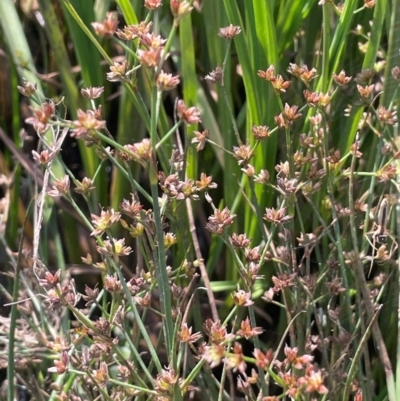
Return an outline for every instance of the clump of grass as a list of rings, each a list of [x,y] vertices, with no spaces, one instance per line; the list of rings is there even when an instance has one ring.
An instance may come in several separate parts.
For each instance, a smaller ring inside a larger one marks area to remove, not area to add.
[[[32,212],[28,209],[20,242],[4,234],[1,245],[12,269],[13,292],[1,287],[12,313],[0,321],[4,349],[1,358],[8,366],[8,401],[14,400],[16,389],[22,386],[37,400],[188,400],[192,399],[233,400],[349,400],[398,399],[400,395],[397,336],[398,276],[398,164],[397,117],[399,68],[386,59],[379,30],[386,16],[382,4],[377,5],[371,26],[364,21],[375,2],[339,6],[330,1],[305,2],[301,11],[296,2],[281,3],[274,11],[269,4],[247,3],[241,11],[234,1],[216,4],[170,0],[169,7],[158,0],[148,0],[137,6],[117,0],[119,11],[80,10],[77,2],[63,1],[63,10],[81,71],[78,78],[64,62],[70,55],[61,45],[54,54],[66,96],[24,79],[17,88],[31,103],[31,114],[24,120],[39,142],[28,162],[11,143],[9,147],[35,179]],[[53,49],[61,32],[52,19],[53,7],[44,0],[40,10],[48,17],[45,28]],[[77,143],[83,167],[75,172],[62,150],[71,139]],[[304,19],[323,19],[316,41],[311,28],[295,18],[300,11]],[[108,66],[102,69],[85,55],[85,45],[103,57]],[[117,125],[112,124],[112,100],[116,92],[119,97]],[[297,50],[288,61],[284,53],[293,48],[294,33]],[[6,194],[14,190],[12,180],[3,180]],[[360,55],[351,60],[345,53],[360,47]],[[193,25],[211,28],[196,35]],[[10,53],[16,63],[14,42],[9,40]],[[64,211],[58,219],[51,215],[51,209]],[[96,276],[90,282],[84,278],[88,272]],[[28,240],[31,219],[33,223],[32,240]],[[12,208],[9,195],[3,202]],[[351,62],[353,73],[344,67]],[[390,65],[390,76],[383,66]]]

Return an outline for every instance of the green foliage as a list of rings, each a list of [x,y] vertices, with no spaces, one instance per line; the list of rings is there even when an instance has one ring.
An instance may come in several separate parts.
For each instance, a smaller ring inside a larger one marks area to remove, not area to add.
[[[400,399],[399,286],[400,255],[398,251],[399,147],[396,111],[399,103],[400,61],[398,24],[400,8],[398,2],[349,0],[340,5],[331,0],[240,1],[126,1],[39,0],[35,11],[30,2],[17,6],[12,0],[0,0],[0,30],[11,71],[12,90],[7,99],[15,117],[0,120],[0,135],[5,145],[0,156],[4,191],[0,249],[9,279],[0,286],[7,308],[0,322],[1,359],[8,372],[7,400],[12,401],[20,385],[36,400],[183,400],[208,398],[212,400],[353,400]]]

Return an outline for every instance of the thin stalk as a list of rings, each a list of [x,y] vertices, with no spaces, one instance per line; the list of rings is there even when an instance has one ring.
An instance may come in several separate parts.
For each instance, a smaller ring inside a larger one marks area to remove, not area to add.
[[[367,346],[367,341],[371,333],[373,326],[376,324],[380,309],[382,308],[382,304],[375,313],[372,320],[370,322],[363,335],[355,353],[352,359],[352,362],[348,371],[344,390],[343,395],[342,401],[347,401],[349,398],[349,394],[351,390],[351,386],[353,382],[353,379],[356,373],[356,369],[358,369],[360,365],[360,358],[362,353]]]
[[[356,282],[361,290],[362,295],[367,314],[368,320],[372,323],[375,314],[365,276],[364,271],[359,252],[356,225],[354,215],[355,215],[353,195],[353,178],[351,173],[350,175],[349,195],[350,217],[350,225],[353,249],[355,253],[355,267],[357,279]],[[381,362],[384,368],[389,399],[391,401],[396,401],[395,393],[395,386],[392,367],[386,347],[378,322],[375,321],[372,327],[374,338],[377,344],[377,347]],[[350,173],[354,170],[354,163],[355,157],[353,156],[352,166]]]
[[[173,336],[174,328],[172,314],[171,295],[168,276],[166,266],[166,256],[164,244],[164,239],[163,226],[158,199],[158,184],[157,163],[154,156],[154,160],[150,164],[149,175],[151,190],[153,201],[153,209],[156,231],[157,243],[155,253],[155,269],[156,277],[160,292],[161,309],[164,316],[163,321],[163,328],[168,358],[172,358],[170,353],[173,348]],[[161,101],[161,95],[159,97],[157,88],[153,88],[151,102],[151,107],[150,136],[153,150],[155,151],[157,143],[157,125],[159,112]]]
[[[17,302],[18,298],[20,281],[19,279],[21,268],[22,254],[24,234],[26,226],[28,213],[33,203],[32,199],[28,207],[27,214],[25,218],[22,232],[20,238],[18,249],[18,255],[15,268],[14,284],[13,288],[11,312],[10,317],[9,342],[8,351],[8,364],[7,369],[8,391],[7,396],[8,401],[14,401],[15,397],[14,393],[15,387],[14,378],[16,374],[15,369],[15,335],[18,306]]]
[[[400,319],[398,316],[397,321],[397,344],[396,367],[396,395],[397,399],[400,399]],[[400,237],[400,193],[398,190],[397,195],[398,201],[396,207],[396,225],[397,237]],[[400,306],[400,290],[399,292],[400,286],[400,252],[397,259],[397,264],[398,286],[398,306]],[[396,180],[398,185],[400,185],[400,175],[397,175]],[[399,167],[398,164],[397,162],[397,167]]]

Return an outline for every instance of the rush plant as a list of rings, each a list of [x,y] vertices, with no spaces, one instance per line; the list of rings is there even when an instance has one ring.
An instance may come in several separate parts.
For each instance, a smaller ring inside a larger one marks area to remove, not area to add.
[[[123,0],[86,2],[75,0],[39,0],[37,4],[0,1],[2,58],[7,64],[4,82],[11,85],[0,122],[2,195],[0,235],[3,279],[0,283],[3,305],[0,323],[0,367],[8,372],[0,393],[0,399],[71,400],[232,400],[261,401],[286,400],[391,400],[400,400],[399,283],[399,150],[397,110],[400,96],[399,2],[350,0],[340,4],[332,0],[238,1]]]

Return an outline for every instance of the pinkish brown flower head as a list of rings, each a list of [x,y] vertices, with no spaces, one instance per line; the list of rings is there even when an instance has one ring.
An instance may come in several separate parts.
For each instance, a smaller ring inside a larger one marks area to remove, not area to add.
[[[92,219],[92,223],[95,229],[92,231],[91,235],[96,236],[100,235],[102,234],[114,224],[120,220],[120,213],[116,212],[114,212],[114,208],[106,211],[102,210],[100,216],[99,216],[92,214],[91,217]]]
[[[383,106],[379,106],[377,113],[378,117],[378,119],[382,124],[386,124],[393,125],[397,123],[396,112],[387,109]]]
[[[256,183],[263,184],[267,184],[269,183],[269,179],[270,175],[268,171],[266,170],[261,170],[259,174],[254,176],[254,182]]]
[[[88,134],[93,135],[96,130],[101,130],[106,126],[106,122],[103,120],[97,120],[92,109],[85,112],[79,108],[77,112],[78,116],[78,120],[72,122],[73,129],[71,135],[72,136],[78,139],[84,139]]]
[[[70,176],[66,175],[61,179],[59,179],[55,180],[52,189],[48,191],[48,195],[54,197],[66,195],[68,194],[70,186],[70,182],[69,177]]]
[[[75,181],[76,187],[74,190],[76,193],[87,195],[88,194],[96,188],[93,184],[93,182],[90,178],[86,177],[84,177],[81,182],[77,180]]]
[[[110,66],[110,72],[106,74],[107,78],[108,81],[113,82],[122,82],[128,79],[126,75],[128,71],[128,62],[129,61],[125,60],[120,63],[118,62],[114,62],[114,65]]]
[[[85,97],[90,99],[94,99],[99,98],[104,91],[104,87],[91,87],[87,88],[82,88],[81,90],[81,94]]]
[[[357,83],[357,88],[360,95],[364,98],[368,98],[372,92],[374,88],[374,84],[365,86],[364,87],[358,84]]]
[[[230,242],[234,248],[243,248],[241,249],[248,247],[251,241],[251,239],[246,238],[246,234],[241,234],[239,235],[235,233],[233,235],[229,237]]]
[[[223,79],[223,71],[221,67],[219,66],[217,66],[215,70],[211,71],[208,75],[205,76],[205,79],[215,83],[222,83]]]
[[[373,8],[375,5],[377,0],[364,0],[364,6],[367,8]]]
[[[277,210],[273,208],[266,208],[266,214],[264,214],[263,218],[267,221],[274,224],[284,224],[288,222],[291,218],[291,217],[286,214],[286,208],[282,208],[278,210]]]
[[[135,219],[136,218],[140,218],[140,213],[143,208],[143,207],[138,200],[137,202],[135,195],[131,194],[132,201],[130,203],[129,201],[125,199],[120,203],[119,207],[122,213],[123,213]]]
[[[54,275],[51,273],[47,271],[48,272],[45,272],[44,278],[39,280],[39,284],[45,288],[55,288],[60,282],[61,270],[58,270]]]
[[[400,68],[399,66],[395,66],[391,71],[392,76],[395,80],[400,81]]]
[[[237,332],[237,335],[241,336],[247,339],[260,335],[263,331],[264,330],[260,327],[252,327],[249,319],[248,317],[243,321],[241,323],[240,328]]]
[[[111,293],[115,294],[119,294],[123,292],[123,289],[122,284],[116,274],[112,275],[107,274],[104,279],[104,286],[105,290]]]
[[[233,26],[231,23],[229,26],[222,28],[219,29],[218,37],[219,36],[223,38],[230,39],[231,39],[240,34],[241,32],[241,27],[239,26]]]
[[[140,44],[141,44],[148,49],[162,49],[166,43],[166,39],[164,39],[159,35],[154,34],[156,33],[147,33],[139,36],[140,40]]]
[[[272,65],[270,65],[266,71],[259,70],[257,74],[259,77],[267,81],[274,81],[276,78],[274,74],[274,66]]]
[[[27,124],[31,124],[37,132],[39,134],[46,132],[49,127],[48,123],[50,118],[55,112],[55,107],[54,102],[50,100],[51,101],[42,103],[39,109],[35,109],[30,107],[34,114],[32,117],[28,117],[25,121]]]
[[[30,82],[24,79],[23,80],[22,86],[17,86],[18,91],[23,95],[27,97],[30,97],[36,92],[37,88],[37,83],[33,84]]]
[[[142,65],[150,68],[154,68],[157,67],[161,59],[162,48],[150,48],[149,50],[145,50],[141,49],[138,50],[137,53],[139,60]]]
[[[106,18],[103,22],[99,23],[100,22],[94,22],[91,24],[95,31],[97,35],[106,38],[111,38],[114,34],[118,26],[118,16],[117,12],[107,12],[106,17]]]
[[[290,106],[286,103],[285,103],[283,115],[285,119],[288,123],[290,125],[297,119],[301,117],[302,114],[298,112],[298,106],[294,105],[295,106]]]
[[[128,152],[125,157],[122,153],[119,154],[127,160],[133,160],[137,161],[141,163],[146,163],[151,161],[153,156],[153,150],[151,144],[150,138],[145,138],[140,142],[136,143],[132,145],[130,144],[123,146]]]
[[[129,255],[132,251],[132,248],[128,246],[125,246],[125,240],[124,238],[122,239],[110,241],[109,239],[103,241],[103,244],[96,247],[97,250],[101,255],[118,257],[123,256]]]
[[[278,75],[275,79],[271,79],[270,81],[274,89],[276,94],[280,94],[280,92],[284,92],[285,93],[287,88],[289,87],[291,82],[289,81],[285,81],[283,77],[280,75]]]
[[[244,360],[243,355],[242,347],[240,343],[236,342],[235,342],[232,349],[233,353],[230,353],[226,354],[225,359],[224,361],[229,369],[233,369],[233,372],[238,371],[245,374],[246,368],[247,366]]]
[[[350,76],[351,77],[346,76],[346,74],[344,70],[341,70],[341,71],[338,75],[334,73],[333,76],[333,78],[336,84],[340,86],[342,86],[346,85],[351,81],[352,77]]]
[[[180,341],[184,343],[188,343],[192,344],[197,342],[202,336],[200,332],[197,332],[192,334],[192,327],[188,328],[186,323],[182,323],[181,329],[178,333],[178,337]]]
[[[262,369],[268,368],[271,364],[272,361],[274,357],[274,352],[270,349],[264,354],[262,351],[256,348],[253,353],[254,356],[256,360],[256,365]]]
[[[248,145],[241,145],[241,146],[233,148],[234,153],[239,165],[246,165],[253,156],[254,154],[251,149],[252,148]]]
[[[195,138],[192,139],[191,143],[196,143],[198,144],[196,148],[196,149],[198,152],[204,149],[205,144],[209,136],[210,132],[209,130],[205,130],[201,132],[197,131],[194,131]]]
[[[106,363],[107,362],[102,361],[101,363],[100,361],[100,368],[97,370],[93,370],[93,378],[100,388],[104,388],[107,384],[108,378],[109,380],[108,371],[108,367]]]
[[[170,0],[170,6],[171,12],[174,18],[174,22],[175,26],[177,26],[182,18],[188,14],[193,10],[193,6],[191,6],[190,2],[189,2],[185,0],[182,1],[178,0]]]
[[[160,0],[145,0],[144,6],[149,9],[152,10],[156,9],[162,6],[162,1]]]
[[[208,363],[211,369],[219,365],[221,362],[225,355],[225,347],[222,345],[213,343],[211,346],[206,346],[204,347],[204,351],[202,356],[204,360]]]
[[[174,388],[176,383],[178,382],[179,377],[175,370],[171,368],[165,368],[158,374],[156,379],[155,382],[155,387],[158,392],[166,394],[172,394]]]
[[[50,152],[46,149],[47,150],[43,150],[39,155],[36,151],[32,150],[33,159],[39,163],[39,164],[46,165],[50,163],[55,157],[57,154],[58,153],[54,151]]]
[[[304,66],[300,67],[296,64],[289,64],[288,72],[289,72],[293,75],[301,79],[303,82],[308,83],[313,79],[316,77],[316,69],[314,68],[313,67],[310,71],[307,66],[308,65],[302,65]]]
[[[244,290],[238,289],[238,291],[232,293],[231,295],[236,306],[250,306],[254,304],[254,303],[251,299],[251,293],[249,292],[245,292]]]
[[[212,189],[217,188],[218,185],[216,183],[212,182],[212,176],[208,176],[204,173],[201,173],[200,180],[198,181],[196,181],[196,186],[199,191],[202,191],[208,189]]]
[[[176,87],[180,82],[179,76],[172,76],[172,74],[165,73],[164,71],[161,71],[157,78],[157,79],[156,83],[158,88],[162,91],[167,91],[172,89]]]
[[[48,369],[49,372],[53,372],[58,374],[60,375],[66,372],[68,368],[69,360],[68,352],[67,351],[63,351],[60,356],[60,360],[55,360],[54,363],[55,366],[51,368]]]
[[[179,118],[183,121],[189,125],[192,124],[196,124],[201,122],[200,114],[199,110],[195,107],[187,107],[183,100],[179,100],[177,104],[177,113]]]
[[[209,222],[207,223],[206,227],[209,231],[218,235],[221,235],[226,227],[232,224],[234,219],[237,216],[234,214],[230,215],[230,211],[226,206],[221,212],[218,208],[214,211],[214,215],[212,215],[208,218]]]
[[[256,140],[263,140],[268,138],[270,134],[270,132],[269,127],[265,126],[259,126],[253,125],[252,127],[252,131],[253,135]]]
[[[147,23],[143,21],[136,25],[131,25],[125,26],[123,30],[119,30],[115,33],[120,39],[125,40],[133,40],[143,35],[145,35],[150,32],[150,30],[152,26],[152,22]]]

